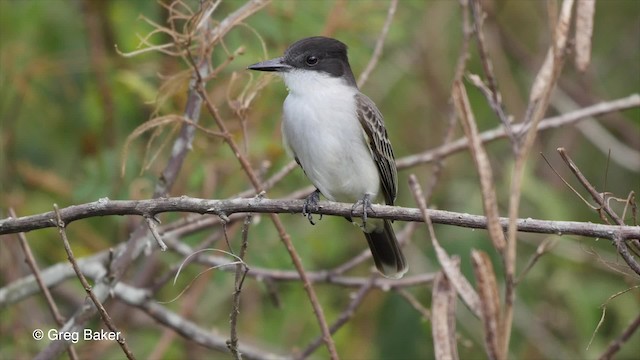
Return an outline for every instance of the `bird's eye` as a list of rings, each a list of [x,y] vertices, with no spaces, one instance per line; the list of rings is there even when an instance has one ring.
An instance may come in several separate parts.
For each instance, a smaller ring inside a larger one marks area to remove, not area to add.
[[[310,66],[315,66],[318,62],[318,58],[315,56],[310,56],[306,58],[306,64]]]

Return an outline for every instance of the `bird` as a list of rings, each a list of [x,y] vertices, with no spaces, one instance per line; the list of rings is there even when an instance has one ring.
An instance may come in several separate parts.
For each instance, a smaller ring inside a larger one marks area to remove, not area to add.
[[[360,205],[364,211],[359,223],[350,217],[346,218],[357,224],[365,235],[377,270],[385,277],[395,279],[401,278],[408,270],[407,263],[389,220],[366,218],[372,203],[383,201],[388,205],[394,205],[398,190],[397,172],[393,150],[388,136],[383,117],[373,101],[359,90],[348,59],[347,46],[337,39],[319,36],[300,39],[288,47],[283,56],[248,66],[249,70],[277,73],[283,80],[289,92],[283,104],[283,113],[281,127],[285,149],[295,160],[316,189],[305,199],[303,212],[314,225],[310,211],[318,210],[319,194],[332,201],[353,203],[352,213]]]

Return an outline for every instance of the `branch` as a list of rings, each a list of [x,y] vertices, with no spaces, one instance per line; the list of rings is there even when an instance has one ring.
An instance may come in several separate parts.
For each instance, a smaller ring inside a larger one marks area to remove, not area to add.
[[[111,263],[109,272],[110,276],[109,281],[98,282],[93,291],[98,299],[104,301],[108,296],[112,286],[118,282],[134,260],[139,256],[144,246],[144,240],[148,232],[147,223],[143,221],[131,234],[124,251],[117,253]],[[159,198],[169,193],[179,174],[185,159],[190,149],[195,133],[195,127],[189,124],[184,123],[178,137],[174,142],[170,156],[155,186],[154,197]],[[212,49],[204,44],[199,44],[199,54],[195,62],[196,68],[190,80],[184,115],[188,119],[197,124],[203,100],[197,90],[196,85],[199,78],[208,76],[209,68],[208,63]],[[230,15],[211,30],[208,21],[207,26],[201,27],[202,22],[198,22],[199,33],[205,30],[212,31],[211,37],[222,36],[241,19],[245,18],[261,8],[267,2],[263,0],[250,1]],[[61,331],[77,331],[83,327],[85,323],[95,315],[96,311],[94,307],[80,307],[61,329]],[[55,340],[39,353],[38,358],[52,358],[58,355],[68,347],[71,342],[63,340]],[[68,224],[68,220],[63,216],[61,220]],[[190,41],[193,34],[186,34]],[[182,46],[182,43],[176,42],[175,46]],[[196,19],[199,14],[195,14],[192,19]],[[208,11],[209,7],[203,8],[202,10]],[[47,221],[51,221],[52,217]]]
[[[39,288],[34,275],[29,275],[9,283],[0,289],[0,308],[16,303],[38,292]],[[121,251],[126,244],[123,243],[112,249],[104,250],[93,255],[78,259],[77,263],[82,273],[95,281],[104,277],[107,272],[109,260],[109,253]],[[307,272],[308,279],[314,283],[323,283],[348,288],[360,287],[370,282],[369,277],[343,275],[332,269]],[[385,291],[392,289],[420,286],[433,281],[434,273],[423,273],[418,275],[410,276],[395,280],[378,277],[373,280],[372,286]],[[263,268],[252,266],[246,276],[257,280],[268,282],[285,282],[300,281],[300,277],[297,271]],[[44,286],[51,288],[77,275],[68,262],[60,262],[40,271]],[[195,263],[222,271],[231,273],[236,271],[234,264],[230,264],[229,258],[202,253],[190,258],[190,263]],[[168,239],[169,249],[184,258],[193,255],[196,249],[178,241],[172,241],[170,237]]]
[[[307,277],[300,257],[295,249],[290,237],[276,213],[270,212],[270,218],[291,258],[291,259],[299,273],[312,307],[313,311],[316,316],[326,346],[332,360],[338,360],[338,356],[334,341],[332,339],[322,307],[319,302],[315,290]],[[204,101],[204,104],[223,134],[223,139],[227,143],[249,179],[256,192],[260,194],[264,192],[263,186],[256,173],[251,166],[248,159],[241,151],[237,143],[233,138],[221,116],[218,110],[210,100],[205,89],[205,85],[201,77],[198,86],[198,92]],[[218,214],[225,213],[217,211]],[[258,201],[262,198],[259,196]]]
[[[115,297],[127,304],[136,307],[144,312],[158,322],[174,330],[185,338],[207,348],[213,349],[229,353],[226,343],[226,339],[222,336],[216,335],[209,329],[204,329],[194,323],[171,311],[150,298],[148,292],[122,283],[118,283],[113,290]],[[238,346],[239,351],[248,359],[276,359],[285,358],[284,356],[271,354],[262,349],[258,349],[241,343]]]
[[[598,211],[599,213],[601,208],[618,225],[624,225],[623,221],[608,205],[605,192],[601,195],[582,173],[576,165],[567,154],[565,148],[558,148],[557,150],[562,158],[583,186],[584,188],[588,190],[593,199],[600,207]],[[628,247],[624,239],[614,238],[613,240],[620,254],[628,265],[632,269],[640,276],[640,265],[628,251]],[[601,215],[605,221],[606,220],[603,215]]]
[[[610,101],[606,101],[573,111],[545,119],[540,122],[537,127],[538,131],[562,127],[580,121],[580,120],[613,112],[625,110],[640,107],[640,94],[633,94],[626,97]],[[398,169],[402,169],[433,161],[439,156],[444,156],[463,151],[468,149],[468,139],[464,137],[434,149],[430,149],[422,153],[412,155],[398,159],[396,162]],[[502,125],[497,128],[480,133],[479,138],[484,143],[494,141],[506,137],[507,133]],[[512,126],[512,130],[516,133],[527,131],[530,125],[516,124]]]
[[[252,198],[217,200],[194,198],[184,196],[180,197],[141,200],[116,200],[102,199],[90,203],[75,205],[60,209],[60,215],[65,224],[82,219],[101,216],[120,215],[154,215],[166,212],[186,212],[204,214],[216,214],[223,213],[229,215],[236,213],[280,213],[301,214],[304,200],[281,200]],[[517,230],[523,232],[564,235],[576,235],[614,240],[618,238],[625,240],[640,237],[640,227],[634,226],[596,224],[588,222],[560,221],[542,220],[527,218],[517,220]],[[55,214],[51,212],[16,218],[8,218],[0,220],[0,235],[22,232],[51,227],[56,227]],[[430,209],[429,214],[434,223],[485,230],[487,223],[486,217],[464,213]],[[373,218],[418,222],[423,222],[423,217],[418,209],[384,205],[372,205],[372,211],[367,215]],[[362,210],[352,209],[353,204],[321,201],[315,214],[358,217],[362,215]],[[508,219],[501,217],[499,222],[504,230],[507,226]]]
[[[352,296],[352,300],[345,309],[338,317],[336,321],[330,327],[331,334],[334,334],[354,316],[355,312],[373,287],[373,281],[377,278],[376,275],[370,277],[368,282],[362,285],[356,294]],[[310,343],[307,347],[297,358],[300,359],[305,359],[311,356],[316,349],[321,345],[323,340],[322,337],[318,337]]]
[[[375,48],[371,58],[363,71],[360,76],[357,83],[358,87],[362,87],[368,79],[371,73],[375,67],[382,53],[383,46],[389,30],[392,20],[397,8],[398,0],[391,0],[388,11],[386,19],[380,34],[377,40]]]
[[[611,359],[621,348],[623,344],[629,340],[629,339],[638,328],[640,328],[640,315],[638,315],[627,327],[620,336],[612,341],[609,345],[606,350],[606,351],[598,358],[602,360],[607,359]]]
[[[104,323],[110,330],[112,334],[117,334],[116,340],[117,342],[128,359],[133,360],[135,357],[126,342],[124,337],[120,336],[121,333],[115,325],[100,300],[92,290],[92,288],[80,270],[74,256],[66,234],[66,224],[61,220],[58,206],[54,203],[54,211],[56,214],[57,227],[60,235],[63,241],[63,245],[67,255],[67,257],[79,279],[81,284],[98,311]]]

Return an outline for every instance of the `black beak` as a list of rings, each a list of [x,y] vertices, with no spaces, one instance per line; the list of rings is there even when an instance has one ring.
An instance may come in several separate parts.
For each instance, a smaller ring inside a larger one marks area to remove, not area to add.
[[[292,67],[284,62],[284,59],[281,57],[269,60],[268,60],[248,66],[247,69],[252,70],[272,72],[285,72],[291,69]]]

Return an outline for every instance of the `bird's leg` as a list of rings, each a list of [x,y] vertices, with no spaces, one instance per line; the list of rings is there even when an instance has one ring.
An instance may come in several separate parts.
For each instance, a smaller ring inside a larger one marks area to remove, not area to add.
[[[317,189],[309,195],[304,201],[302,212],[303,216],[306,216],[309,221],[312,225],[315,225],[312,215],[311,211],[318,211],[318,204],[320,193],[321,192]],[[321,213],[319,219],[322,220],[322,215]]]
[[[360,200],[357,201],[352,207],[352,215],[358,206],[362,205],[363,210],[362,221],[362,229],[366,229],[367,216],[367,212],[369,209],[372,213],[376,213],[373,210],[371,200],[371,194],[367,193],[365,193],[364,197]]]

